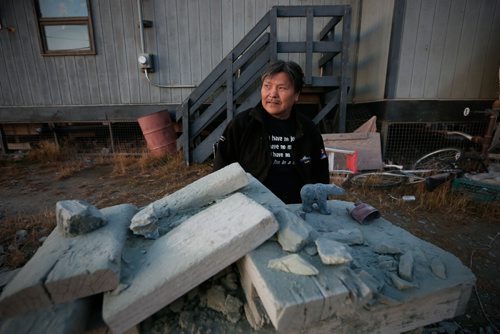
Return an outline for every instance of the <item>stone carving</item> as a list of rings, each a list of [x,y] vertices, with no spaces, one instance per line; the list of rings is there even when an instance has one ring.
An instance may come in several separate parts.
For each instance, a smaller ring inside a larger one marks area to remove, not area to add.
[[[302,210],[308,213],[313,211],[313,204],[316,204],[319,212],[322,214],[328,215],[332,213],[327,207],[328,196],[333,195],[342,195],[345,193],[344,189],[335,185],[331,184],[324,184],[319,183],[315,184],[307,184],[303,186],[300,192],[301,197],[302,201]]]

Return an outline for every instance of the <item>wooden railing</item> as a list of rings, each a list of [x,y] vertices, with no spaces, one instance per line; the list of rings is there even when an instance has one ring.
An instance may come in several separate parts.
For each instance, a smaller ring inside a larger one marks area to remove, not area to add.
[[[260,100],[260,75],[269,62],[278,58],[278,54],[287,53],[305,53],[305,86],[311,88],[322,88],[321,92],[324,96],[325,104],[313,120],[318,123],[338,105],[338,132],[345,132],[345,109],[347,92],[349,81],[347,70],[351,15],[351,8],[347,5],[341,6],[277,6],[272,8],[247,34],[198,86],[183,103],[177,111],[176,118],[179,122],[182,118],[182,135],[178,138],[177,146],[183,150],[186,163],[205,161],[212,154],[213,145],[222,134],[224,129],[233,116],[246,109],[256,106]],[[302,17],[306,18],[306,41],[277,41],[278,18]],[[332,17],[321,31],[317,40],[313,38],[313,21],[315,17]],[[321,76],[313,76],[313,53],[318,53],[322,55],[317,65]],[[340,38],[335,33],[335,29],[342,22],[342,33]]]

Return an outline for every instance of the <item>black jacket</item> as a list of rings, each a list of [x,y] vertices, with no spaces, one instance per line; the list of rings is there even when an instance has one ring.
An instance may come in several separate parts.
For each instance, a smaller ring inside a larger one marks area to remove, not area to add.
[[[234,162],[238,162],[244,170],[250,173],[263,183],[266,178],[271,164],[271,157],[267,133],[264,125],[263,114],[264,110],[261,104],[255,108],[247,110],[239,114],[229,123],[217,144],[214,165],[215,171]],[[328,160],[324,148],[324,144],[320,133],[313,122],[305,116],[298,112],[294,108],[290,117],[294,117],[296,122],[296,138],[293,144],[292,153],[296,168],[303,184],[314,183],[329,183]]]

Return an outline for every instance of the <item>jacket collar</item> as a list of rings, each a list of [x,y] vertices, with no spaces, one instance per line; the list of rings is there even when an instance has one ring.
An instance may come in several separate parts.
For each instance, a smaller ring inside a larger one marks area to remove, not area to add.
[[[262,103],[259,102],[258,106],[257,106],[251,110],[250,111],[250,116],[251,116],[258,121],[263,124],[264,122],[263,113],[264,113],[268,112],[263,108]],[[301,122],[300,123],[296,114],[297,113],[296,106],[294,105],[291,112],[290,116],[294,119],[296,127],[296,136],[297,138],[302,136],[304,132],[303,130],[303,126]]]

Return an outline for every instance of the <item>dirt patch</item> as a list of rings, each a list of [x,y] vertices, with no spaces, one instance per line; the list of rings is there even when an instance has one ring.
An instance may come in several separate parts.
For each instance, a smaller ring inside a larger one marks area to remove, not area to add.
[[[170,193],[209,173],[212,169],[209,164],[185,166],[180,155],[161,160],[129,157],[122,156],[113,158],[97,157],[83,157],[53,161],[0,160],[0,266],[20,267],[27,261],[55,225],[54,211],[57,201],[69,199],[85,200],[100,208],[118,204],[130,203],[141,207]],[[366,202],[379,209],[385,218],[415,235],[452,253],[461,259],[463,263],[471,268],[477,278],[477,289],[473,291],[466,314],[452,320],[461,333],[477,332],[485,328],[492,328],[491,323],[500,329],[500,277],[497,272],[500,265],[500,203],[483,204],[474,202],[460,195],[452,195],[448,185],[444,185],[440,193],[428,194],[414,187],[380,191],[355,188],[349,188],[345,200]],[[151,319],[157,319],[166,325],[166,318],[157,315],[147,321],[144,329],[151,329],[161,325]],[[406,202],[401,199],[403,195],[416,195],[416,201]],[[20,238],[19,230],[26,230],[27,234]],[[192,312],[199,312],[199,304]],[[168,309],[162,314],[171,314]],[[247,324],[240,328],[249,328]],[[181,315],[175,314],[172,319]]]

